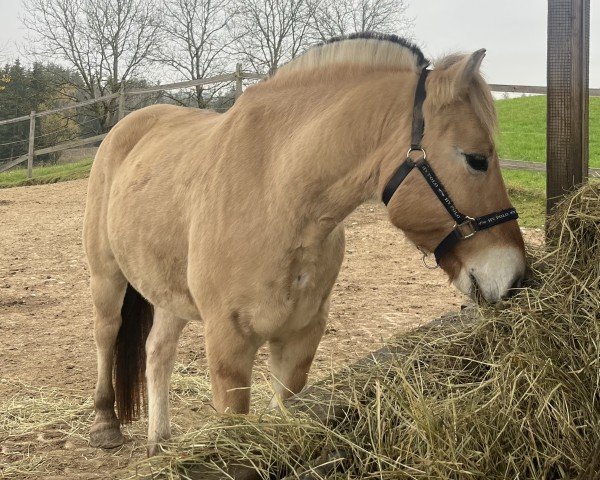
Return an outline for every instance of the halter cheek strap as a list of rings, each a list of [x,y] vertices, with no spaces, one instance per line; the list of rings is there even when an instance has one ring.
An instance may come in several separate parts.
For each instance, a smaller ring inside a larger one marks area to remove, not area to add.
[[[516,210],[511,208],[474,218],[463,214],[457,209],[443,185],[437,177],[427,159],[426,153],[421,144],[425,125],[423,114],[423,106],[426,96],[425,82],[430,71],[424,68],[421,73],[417,84],[414,101],[412,128],[411,146],[407,153],[406,159],[394,172],[384,188],[382,195],[382,201],[387,206],[397,189],[415,167],[419,170],[444,207],[455,221],[454,227],[439,244],[434,251],[436,262],[439,264],[443,255],[447,253],[460,241],[474,236],[477,232],[519,218]],[[414,152],[420,152],[418,157],[415,161],[410,155]]]

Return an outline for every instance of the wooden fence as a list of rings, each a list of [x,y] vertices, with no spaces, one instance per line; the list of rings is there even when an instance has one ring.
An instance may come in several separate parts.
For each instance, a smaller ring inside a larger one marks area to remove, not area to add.
[[[235,82],[235,91],[234,95],[236,99],[240,96],[243,90],[243,80],[261,80],[265,75],[242,71],[241,64],[237,64],[236,71],[231,74],[218,75],[213,77],[161,85],[145,88],[132,89],[128,90],[123,89],[119,92],[95,98],[70,105],[41,112],[33,111],[28,115],[0,121],[0,126],[21,122],[29,120],[30,124],[29,130],[28,153],[17,157],[0,166],[0,172],[7,170],[19,164],[27,162],[28,178],[32,177],[33,161],[36,156],[58,152],[99,142],[105,137],[106,133],[60,143],[56,145],[40,149],[35,149],[35,138],[36,120],[46,116],[91,105],[100,102],[105,102],[118,99],[117,117],[120,121],[125,115],[125,103],[126,97],[151,93],[222,83]]]
[[[122,119],[125,115],[126,96],[145,94],[229,82],[235,82],[235,100],[243,93],[243,80],[259,80],[266,77],[262,75],[243,71],[241,64],[237,64],[235,73],[220,75],[213,77],[129,90],[123,89],[119,92],[87,100],[63,107],[39,112],[33,111],[28,115],[0,121],[0,126],[26,121],[30,122],[27,154],[21,155],[7,162],[0,166],[0,172],[7,170],[19,164],[27,162],[28,178],[32,177],[33,161],[36,156],[53,153],[96,143],[100,141],[105,137],[106,133],[60,143],[56,145],[39,149],[35,149],[35,139],[36,119],[66,111],[88,106],[100,102],[104,102],[118,99],[117,119]],[[546,87],[536,86],[490,84],[491,90],[495,92],[530,94],[546,94]],[[502,160],[502,166],[506,168],[540,171],[545,171],[545,165],[541,163],[525,162],[510,160]],[[590,176],[600,177],[600,169],[590,169]],[[600,96],[600,88],[589,90],[591,96]]]

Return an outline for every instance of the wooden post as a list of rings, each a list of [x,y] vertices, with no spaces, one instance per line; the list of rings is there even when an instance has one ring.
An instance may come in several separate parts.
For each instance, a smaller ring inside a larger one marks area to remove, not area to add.
[[[240,97],[243,92],[243,86],[242,82],[243,78],[242,69],[242,64],[237,62],[236,66],[235,79],[236,77],[235,99],[236,100]]]
[[[36,112],[31,110],[30,117],[29,139],[28,150],[28,155],[27,166],[28,170],[27,174],[27,178],[32,178],[32,173],[34,156],[35,152],[34,150],[35,136],[35,132]]]
[[[547,213],[549,213],[560,197],[587,179],[589,160],[588,130],[589,88],[589,26],[590,0],[548,0],[547,78]]]
[[[118,106],[118,121],[119,121],[124,118],[125,114],[125,104],[126,96],[125,89],[123,85],[121,85],[121,88],[119,93]]]

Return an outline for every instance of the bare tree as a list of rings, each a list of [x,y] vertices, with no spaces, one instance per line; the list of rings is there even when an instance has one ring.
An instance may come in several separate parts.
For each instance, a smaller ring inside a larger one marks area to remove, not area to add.
[[[7,45],[0,45],[0,65],[3,65],[8,62]]]
[[[228,48],[231,42],[229,26],[235,13],[232,0],[167,0],[164,7],[164,14],[162,27],[164,42],[158,57],[159,62],[172,68],[189,80],[199,79],[223,73],[230,65],[228,58]],[[220,89],[216,88],[207,89],[202,86],[196,86],[194,94],[194,98],[199,108],[205,108],[211,99]]]
[[[149,58],[154,52],[159,41],[158,15],[155,0],[24,0],[23,4],[26,14],[22,20],[23,25],[30,31],[30,53],[39,58],[52,58],[63,62],[78,73],[81,80],[74,84],[81,99],[93,98],[118,92],[128,80],[141,73]],[[100,131],[106,131],[115,121],[116,101],[95,103],[95,114],[98,118]]]
[[[238,50],[257,72],[273,72],[282,64],[298,55],[309,44],[312,16],[311,5],[308,0],[237,0],[239,16],[236,22],[236,30],[239,36]]]
[[[399,33],[405,36],[410,35],[413,21],[406,16],[407,0],[237,0],[240,16],[236,22],[236,28],[240,34],[239,51],[257,72],[273,72],[282,64],[300,54],[312,43],[355,32],[377,31],[388,33]]]
[[[310,0],[312,4],[313,18],[313,26],[317,38],[323,41],[330,38],[356,32],[376,31],[384,33],[399,33],[405,36],[410,34],[413,24],[412,20],[406,16],[407,4],[406,0]]]

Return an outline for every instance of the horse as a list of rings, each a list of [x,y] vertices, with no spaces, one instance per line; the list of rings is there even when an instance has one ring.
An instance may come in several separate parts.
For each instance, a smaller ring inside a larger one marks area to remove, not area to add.
[[[313,358],[326,326],[330,296],[345,253],[343,220],[363,202],[383,195],[391,223],[423,252],[435,252],[440,266],[460,291],[492,303],[508,295],[520,282],[526,269],[523,239],[502,178],[494,142],[496,119],[492,95],[479,70],[486,50],[444,57],[431,68],[418,46],[395,35],[356,34],[313,47],[243,93],[226,114],[160,104],[130,113],[111,130],[99,148],[90,174],[84,225],[84,245],[89,265],[98,375],[94,398],[95,416],[90,432],[90,445],[111,449],[124,441],[119,425],[137,419],[145,379],[148,414],[148,452],[151,456],[170,435],[168,392],[179,336],[188,321],[203,321],[214,408],[219,412],[244,413],[249,412],[251,373],[256,351],[268,342],[270,372],[277,398],[286,399],[303,389]],[[457,217],[458,207],[470,214]]]

